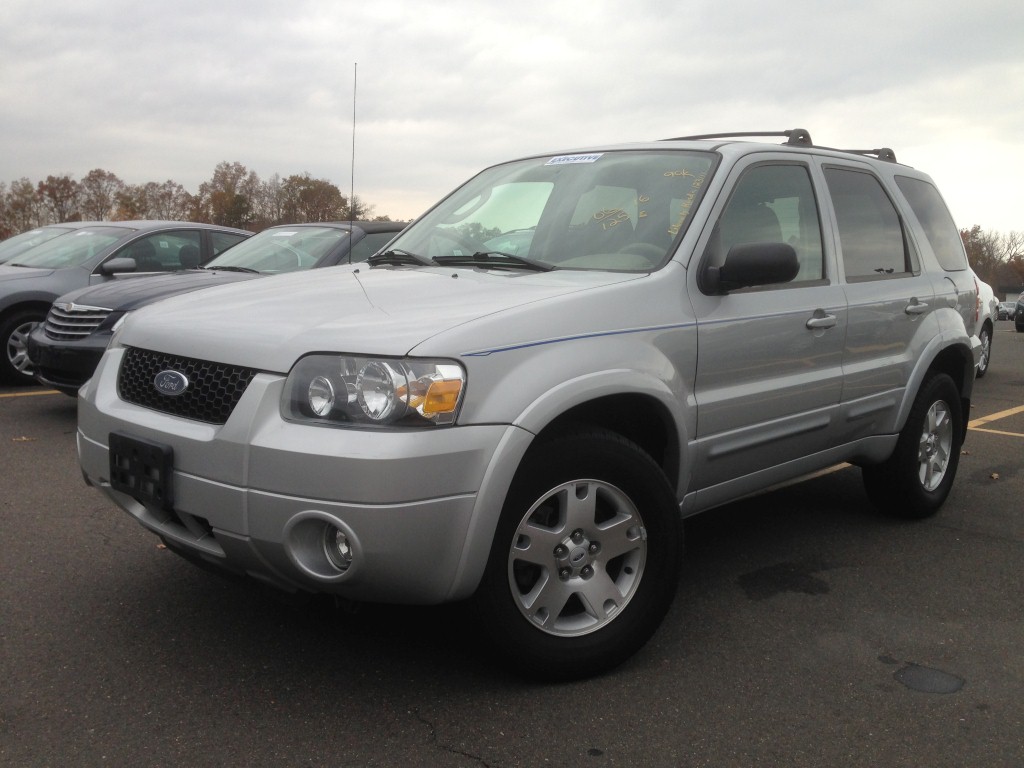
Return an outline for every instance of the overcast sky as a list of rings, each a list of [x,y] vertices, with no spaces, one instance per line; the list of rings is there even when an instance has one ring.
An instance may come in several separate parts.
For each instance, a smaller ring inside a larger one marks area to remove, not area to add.
[[[262,178],[306,172],[332,182],[349,195],[355,111],[355,191],[380,214],[411,219],[482,167],[521,155],[598,144],[733,130],[808,129],[819,144],[852,148],[892,147],[900,160],[934,176],[960,226],[1003,232],[1024,230],[1024,3],[1014,0],[937,3],[932,0],[860,0],[836,3],[750,0],[559,0],[520,0],[514,3],[407,0],[181,0],[163,3],[71,0],[2,0],[0,18],[0,183],[67,173],[77,179],[99,167],[130,183],[176,181],[193,193],[221,161],[240,162]],[[358,84],[353,111],[353,74],[358,64]]]

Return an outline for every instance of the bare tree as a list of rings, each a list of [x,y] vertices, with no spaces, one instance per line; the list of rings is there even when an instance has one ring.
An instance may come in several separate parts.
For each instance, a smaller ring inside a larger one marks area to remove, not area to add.
[[[257,175],[238,162],[231,163],[223,162],[216,166],[212,179],[200,185],[199,194],[208,211],[209,221],[226,226],[244,227],[250,223],[253,217],[254,203],[258,195],[260,183]]]
[[[47,176],[46,180],[38,183],[37,190],[43,204],[49,212],[53,222],[64,222],[80,217],[78,210],[78,197],[79,193],[78,184],[67,174],[60,176]]]
[[[113,173],[100,169],[92,169],[79,183],[79,208],[84,219],[100,221],[107,220],[113,215],[116,203],[117,195],[124,187],[124,183]]]
[[[155,219],[168,220],[184,220],[188,218],[191,208],[190,196],[183,186],[169,179],[160,185],[153,182],[147,183],[145,186],[148,215]]]
[[[22,232],[44,224],[48,221],[46,213],[36,186],[27,178],[23,178],[11,183],[6,199],[5,210],[10,229],[14,232]]]

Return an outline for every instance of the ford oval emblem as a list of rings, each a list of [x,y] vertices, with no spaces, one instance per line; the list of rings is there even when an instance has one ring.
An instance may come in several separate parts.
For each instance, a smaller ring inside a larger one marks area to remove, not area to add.
[[[175,397],[184,394],[188,388],[189,384],[188,378],[183,374],[174,370],[165,370],[158,373],[154,378],[153,383],[156,390],[163,395]]]

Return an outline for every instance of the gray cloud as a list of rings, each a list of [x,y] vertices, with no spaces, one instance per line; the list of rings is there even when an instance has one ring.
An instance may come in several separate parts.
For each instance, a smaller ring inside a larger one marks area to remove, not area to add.
[[[358,62],[356,192],[385,214],[412,217],[462,180],[487,165],[522,154],[614,141],[640,140],[700,132],[805,127],[822,144],[852,147],[891,145],[903,161],[927,169],[939,182],[961,226],[1024,230],[1011,184],[1024,172],[1024,152],[1017,145],[1024,116],[1024,58],[1018,38],[1024,20],[1019,4],[982,2],[942,8],[922,1],[854,3],[826,9],[818,3],[767,4],[745,0],[675,4],[637,0],[632,3],[524,0],[511,8],[461,0],[437,3],[388,0],[371,4],[258,1],[152,3],[108,2],[87,11],[67,0],[42,3],[8,0],[0,14],[0,129],[6,150],[0,157],[0,182],[103,167],[134,183],[173,179],[194,190],[221,160],[239,161],[262,176],[303,172],[329,179],[347,192],[351,169],[353,63]]]

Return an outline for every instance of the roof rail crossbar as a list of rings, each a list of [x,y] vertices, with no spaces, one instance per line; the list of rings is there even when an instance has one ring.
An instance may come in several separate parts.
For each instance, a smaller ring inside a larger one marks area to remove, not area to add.
[[[807,130],[798,128],[788,130],[771,132],[767,131],[735,132],[708,134],[685,136],[662,140],[665,141],[696,140],[711,139],[778,136],[787,138],[786,144],[792,145],[809,146],[814,145]]]
[[[846,150],[840,150],[848,153],[875,157],[881,160],[891,162],[898,162],[895,153],[891,148],[885,147],[867,150],[858,150],[854,149]]]

